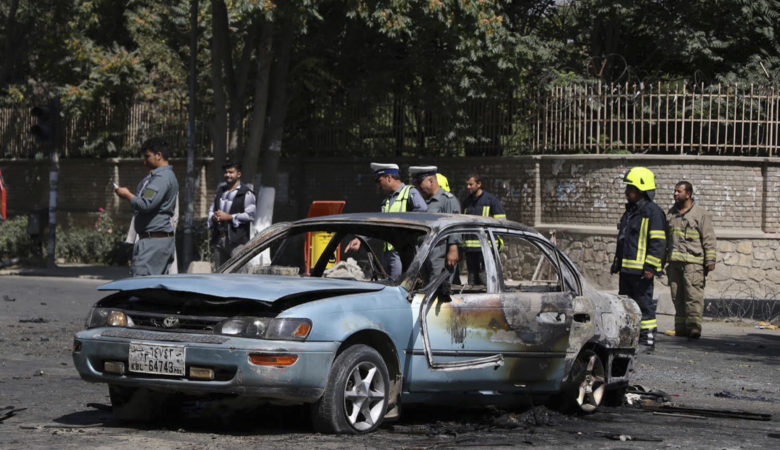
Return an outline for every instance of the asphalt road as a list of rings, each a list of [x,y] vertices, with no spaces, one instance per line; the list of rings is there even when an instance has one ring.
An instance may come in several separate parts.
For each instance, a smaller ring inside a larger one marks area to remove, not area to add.
[[[429,408],[406,409],[402,419],[368,436],[326,436],[311,432],[305,410],[298,408],[265,407],[250,415],[240,416],[203,412],[185,417],[170,417],[159,423],[141,425],[123,424],[112,419],[106,386],[82,381],[73,367],[70,354],[73,333],[82,327],[89,306],[102,295],[95,289],[102,281],[64,278],[0,276],[0,448],[291,448],[399,448],[532,447],[551,448],[575,445],[580,448],[776,448],[780,447],[780,331],[754,328],[755,322],[705,322],[703,338],[696,342],[661,335],[656,352],[639,356],[633,381],[649,390],[665,391],[674,405],[696,408],[744,411],[771,415],[770,421],[710,417],[697,413],[673,411],[657,412],[630,406],[603,408],[594,415],[574,417],[560,415],[541,406],[525,410]],[[661,327],[671,326],[671,317],[660,316]]]

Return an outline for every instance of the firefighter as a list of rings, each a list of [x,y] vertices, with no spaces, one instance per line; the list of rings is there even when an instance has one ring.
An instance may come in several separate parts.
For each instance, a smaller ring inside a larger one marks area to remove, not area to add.
[[[634,167],[628,171],[623,180],[627,200],[625,212],[621,218],[618,227],[618,237],[615,256],[610,273],[619,273],[619,293],[630,297],[636,301],[642,313],[640,332],[640,345],[646,346],[650,349],[654,348],[654,338],[657,331],[656,314],[657,302],[653,299],[654,277],[661,273],[666,245],[666,216],[659,206],[652,201],[655,195],[654,173],[645,167]]]
[[[667,250],[670,260],[667,271],[671,295],[675,308],[675,329],[667,331],[667,334],[698,339],[701,335],[705,279],[708,273],[715,269],[716,255],[716,240],[710,216],[702,207],[694,203],[692,184],[686,181],[681,181],[675,186],[674,197],[675,205],[666,213],[669,225]]]
[[[468,195],[462,204],[464,214],[491,217],[498,219],[506,219],[506,211],[497,197],[482,188],[481,175],[473,173],[466,178],[466,187]],[[472,285],[487,285],[484,263],[480,241],[475,236],[465,235],[463,244],[468,274],[468,283]],[[503,244],[500,240],[497,244],[500,252]]]

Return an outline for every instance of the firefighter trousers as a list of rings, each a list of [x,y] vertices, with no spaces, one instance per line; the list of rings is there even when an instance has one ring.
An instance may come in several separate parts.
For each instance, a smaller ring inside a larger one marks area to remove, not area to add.
[[[673,261],[669,263],[667,271],[672,300],[675,308],[675,335],[679,336],[700,335],[702,322],[705,278],[703,265],[699,264]]]
[[[627,295],[636,301],[641,311],[640,340],[640,344],[654,346],[654,336],[657,331],[656,313],[657,301],[653,298],[654,284],[654,279],[647,280],[640,274],[629,274],[621,272],[619,282],[619,294]]]

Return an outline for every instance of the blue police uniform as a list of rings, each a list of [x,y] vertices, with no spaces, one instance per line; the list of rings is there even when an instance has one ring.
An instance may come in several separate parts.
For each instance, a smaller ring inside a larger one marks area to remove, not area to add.
[[[134,245],[132,261],[130,272],[132,276],[158,275],[167,273],[174,259],[175,249],[175,243],[174,232],[171,220],[175,210],[178,191],[178,183],[171,166],[165,165],[153,170],[149,179],[139,195],[132,198],[130,203],[134,210],[134,225],[138,238]]]
[[[381,212],[422,212],[427,210],[427,206],[424,199],[417,189],[411,186],[401,183],[401,185],[391,194],[384,199],[380,209]],[[403,270],[402,263],[398,251],[393,248],[389,243],[385,243],[383,255],[384,266],[392,278],[400,276]],[[389,164],[371,163],[371,169],[373,170],[375,178],[385,175],[391,175],[398,176],[399,172],[399,167],[395,164]]]

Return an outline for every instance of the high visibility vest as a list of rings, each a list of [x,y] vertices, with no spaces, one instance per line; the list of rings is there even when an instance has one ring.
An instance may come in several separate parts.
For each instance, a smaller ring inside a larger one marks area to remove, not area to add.
[[[409,185],[405,185],[400,191],[397,196],[395,196],[391,203],[392,195],[387,197],[384,201],[382,208],[382,212],[390,213],[397,212],[407,212],[407,205],[411,188]]]
[[[385,200],[382,206],[382,212],[390,213],[401,212],[406,212],[411,188],[409,185],[405,185],[396,196],[388,196]],[[389,242],[385,242],[384,247],[384,251],[391,251],[395,249]]]

